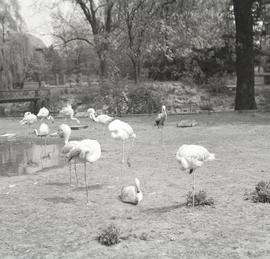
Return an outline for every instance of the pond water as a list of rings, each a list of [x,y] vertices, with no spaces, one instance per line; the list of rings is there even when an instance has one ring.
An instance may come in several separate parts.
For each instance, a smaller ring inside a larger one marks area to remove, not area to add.
[[[14,176],[31,174],[50,169],[55,168],[63,167],[65,164],[64,158],[61,154],[62,143],[56,144],[47,143],[45,146],[43,141],[33,140],[34,141],[27,140],[29,141],[14,139],[6,139],[0,141],[0,177],[7,177]]]

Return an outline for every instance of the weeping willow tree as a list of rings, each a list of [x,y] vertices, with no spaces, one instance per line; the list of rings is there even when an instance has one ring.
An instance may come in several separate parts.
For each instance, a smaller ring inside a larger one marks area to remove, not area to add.
[[[26,37],[21,33],[24,25],[23,20],[20,14],[20,8],[17,0],[0,0],[0,88],[5,89],[10,89],[17,81],[21,81],[24,73],[24,68],[27,62],[30,50],[28,46],[28,42]]]

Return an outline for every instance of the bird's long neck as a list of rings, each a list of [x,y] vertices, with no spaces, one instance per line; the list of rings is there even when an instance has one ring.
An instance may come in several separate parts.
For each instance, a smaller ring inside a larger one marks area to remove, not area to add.
[[[141,192],[140,183],[138,179],[136,179],[135,182],[136,192],[139,193]]]
[[[166,109],[164,109],[163,108],[162,113],[165,117],[167,117],[167,113]]]
[[[48,120],[52,120],[50,121],[54,122],[54,118],[50,115],[48,116]]]
[[[90,116],[96,123],[98,121],[94,113],[90,114]]]
[[[39,130],[35,129],[34,130],[35,135],[39,136],[38,135],[38,131]]]
[[[65,146],[69,141],[69,135],[64,135],[64,140]]]

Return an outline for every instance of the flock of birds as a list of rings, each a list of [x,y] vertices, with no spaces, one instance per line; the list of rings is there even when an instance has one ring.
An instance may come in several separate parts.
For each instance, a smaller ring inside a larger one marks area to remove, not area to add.
[[[96,140],[90,139],[76,140],[69,140],[72,132],[71,127],[64,123],[59,126],[57,133],[53,133],[50,135],[57,135],[65,140],[62,150],[62,154],[64,154],[69,164],[69,169],[70,185],[71,183],[71,161],[74,161],[74,168],[77,183],[78,185],[78,180],[76,168],[76,163],[79,161],[84,164],[84,177],[86,197],[88,204],[88,196],[87,173],[86,171],[87,163],[91,164],[97,161],[101,156],[101,148],[100,143]],[[204,162],[215,160],[215,154],[211,153],[205,148],[199,145],[185,145],[180,146],[176,154],[176,158],[180,166],[181,170],[186,171],[190,174],[193,174],[193,209],[194,207],[195,183],[195,170],[203,165]],[[87,112],[90,118],[95,122],[103,126],[103,133],[107,127],[111,134],[112,138],[122,140],[122,170],[125,160],[125,143],[128,139],[132,139],[132,147],[133,147],[136,136],[131,126],[127,123],[123,121],[104,114],[97,116],[95,111],[93,108],[89,108]],[[27,125],[29,133],[32,132],[31,126],[40,119],[41,123],[39,129],[35,129],[34,132],[37,136],[45,138],[45,146],[46,144],[46,137],[50,134],[49,127],[44,121],[46,119],[53,123],[54,119],[47,108],[44,107],[40,109],[37,115],[30,112],[26,112],[23,118],[20,122],[21,125]],[[130,186],[122,187],[119,197],[121,201],[137,205],[142,201],[143,197],[139,179],[135,177],[135,186]],[[161,113],[158,114],[155,120],[155,126],[161,129],[161,135],[163,139],[163,128],[167,119],[166,105],[162,105],[161,109]],[[80,121],[74,117],[74,111],[71,105],[67,103],[67,106],[61,109],[60,113],[66,118],[76,121],[79,125]],[[130,163],[128,156],[127,163]]]

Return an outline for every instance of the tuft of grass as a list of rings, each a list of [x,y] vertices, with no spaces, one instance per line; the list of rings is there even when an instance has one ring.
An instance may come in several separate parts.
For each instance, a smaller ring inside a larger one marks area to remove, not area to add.
[[[194,198],[194,206],[212,206],[214,205],[214,201],[213,198],[207,198],[207,195],[205,191],[202,190],[197,193],[195,193]],[[190,191],[187,196],[187,199],[186,206],[191,207],[192,207],[193,203],[193,193],[194,192]]]
[[[116,244],[120,242],[120,229],[113,224],[110,224],[104,229],[102,231],[99,235],[97,239],[98,239],[99,243],[104,244],[102,245],[110,246]]]
[[[270,203],[270,182],[262,181],[261,181],[255,186],[255,190],[253,191],[248,195],[246,193],[247,199],[249,199],[256,203],[258,202],[265,203]]]

